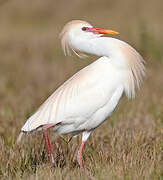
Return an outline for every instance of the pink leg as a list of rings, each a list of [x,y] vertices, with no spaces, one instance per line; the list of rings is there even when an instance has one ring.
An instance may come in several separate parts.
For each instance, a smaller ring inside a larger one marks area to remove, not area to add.
[[[77,159],[81,169],[84,171],[85,171],[84,166],[82,160],[82,151],[85,144],[85,141],[82,141],[80,148],[78,152]]]
[[[51,148],[50,143],[48,136],[48,131],[47,130],[55,125],[53,124],[46,124],[48,125],[44,125],[42,129],[43,129],[43,133],[45,140],[48,150],[48,153],[52,162],[53,163],[54,163],[54,159]]]

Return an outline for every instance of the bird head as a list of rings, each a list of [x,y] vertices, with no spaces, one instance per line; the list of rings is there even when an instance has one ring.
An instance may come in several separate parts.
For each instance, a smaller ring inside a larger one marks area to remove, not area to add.
[[[100,37],[100,36],[108,34],[109,35],[118,35],[119,33],[113,30],[111,30],[100,28],[96,28],[94,27],[90,24],[84,21],[78,20],[73,20],[66,24],[60,34],[61,41],[62,47],[64,51],[65,55],[71,55],[71,51],[72,51],[77,55],[81,57],[81,53],[77,52],[71,45],[71,40],[74,39],[85,39],[87,40]]]

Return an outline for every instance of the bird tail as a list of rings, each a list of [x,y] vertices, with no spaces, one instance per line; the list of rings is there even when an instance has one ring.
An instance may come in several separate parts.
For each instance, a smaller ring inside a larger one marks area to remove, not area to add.
[[[19,144],[21,140],[23,135],[24,135],[24,132],[21,131],[18,137],[17,136],[16,144]]]

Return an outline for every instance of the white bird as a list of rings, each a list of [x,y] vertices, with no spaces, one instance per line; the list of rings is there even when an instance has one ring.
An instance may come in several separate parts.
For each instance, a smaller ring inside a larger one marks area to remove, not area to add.
[[[96,61],[82,69],[71,77],[50,96],[43,104],[26,122],[22,128],[18,140],[19,141],[23,133],[32,131],[42,129],[50,158],[53,163],[54,161],[53,155],[51,149],[47,130],[52,127],[53,127],[55,133],[60,134],[64,134],[73,133],[73,137],[82,133],[82,142],[77,157],[81,169],[84,170],[84,166],[82,160],[82,151],[85,143],[93,130],[105,121],[112,113],[116,107],[124,91],[128,98],[133,98],[135,95],[135,89],[139,88],[145,74],[144,60],[135,49],[128,44],[120,40],[109,37],[100,37],[104,34],[108,34],[115,35],[119,34],[118,32],[101,28],[96,28],[84,21],[74,20],[65,25],[60,35],[62,47],[64,51],[65,55],[69,55],[73,52],[80,57],[85,55],[84,53],[96,55],[100,57]]]

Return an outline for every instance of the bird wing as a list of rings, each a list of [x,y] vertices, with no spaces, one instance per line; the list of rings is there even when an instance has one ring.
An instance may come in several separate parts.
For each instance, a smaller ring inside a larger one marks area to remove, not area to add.
[[[103,74],[107,71],[103,69],[108,67],[104,64],[100,57],[100,59],[89,65],[78,72],[69,79],[52,94],[42,105],[34,114],[30,117],[22,128],[22,131],[31,131],[43,125],[53,123],[54,125],[60,123],[69,124],[73,124],[74,126],[78,126],[83,123],[87,119],[91,117],[98,109],[106,104],[112,96],[113,88],[110,88],[110,93],[104,93],[104,89],[102,85],[106,84],[103,82],[105,75]]]

